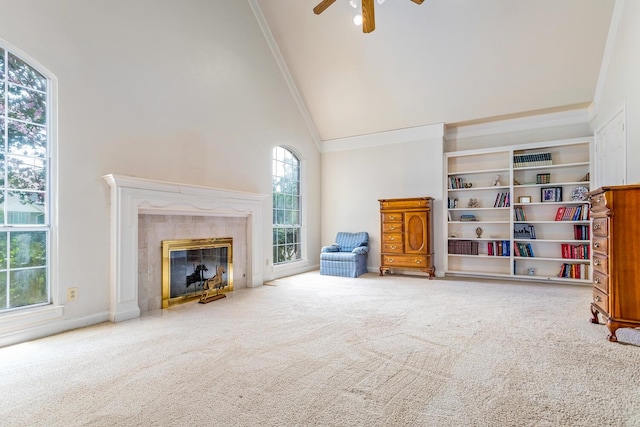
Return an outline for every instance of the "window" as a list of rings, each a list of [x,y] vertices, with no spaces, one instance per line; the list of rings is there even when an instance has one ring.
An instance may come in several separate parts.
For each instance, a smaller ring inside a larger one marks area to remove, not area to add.
[[[50,233],[48,207],[49,186],[48,181],[49,139],[48,125],[49,79],[14,53],[0,47],[0,311],[50,303],[50,293],[48,259]]]
[[[272,179],[273,195],[273,265],[302,260],[301,241],[301,212],[300,175],[300,161],[292,152],[282,147],[275,147],[273,153],[273,175]]]

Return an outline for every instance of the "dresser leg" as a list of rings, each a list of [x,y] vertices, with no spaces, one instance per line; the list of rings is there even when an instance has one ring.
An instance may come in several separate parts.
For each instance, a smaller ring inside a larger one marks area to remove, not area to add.
[[[590,322],[595,324],[599,324],[598,314],[599,312],[592,304],[590,308],[591,309],[592,319],[591,317]]]
[[[607,339],[611,342],[617,342],[618,340],[616,334],[617,329],[621,326],[616,322],[609,319],[607,322],[607,326],[610,332],[610,333],[607,337]]]

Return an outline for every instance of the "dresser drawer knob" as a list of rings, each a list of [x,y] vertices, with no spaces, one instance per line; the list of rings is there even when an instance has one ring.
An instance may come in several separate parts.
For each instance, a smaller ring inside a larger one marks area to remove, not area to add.
[[[415,260],[416,264],[421,264],[422,262],[422,260],[416,260],[416,262]]]
[[[599,266],[601,265],[601,261],[599,259],[595,259],[597,260],[594,260],[594,264],[595,266]]]
[[[594,301],[599,302],[603,301],[602,300],[600,296],[596,295],[595,297],[594,295]]]
[[[602,196],[600,196],[596,199],[596,203],[601,203],[602,199]]]
[[[389,228],[390,230],[394,230],[395,228],[395,226],[390,226]]]
[[[394,259],[387,259],[388,264],[389,263],[393,263],[394,261]]]
[[[594,248],[599,248],[601,246],[600,242],[595,242],[594,244]]]
[[[602,226],[598,223],[595,223],[593,226],[594,230],[599,230],[601,227]]]
[[[594,283],[599,284],[601,283],[601,279],[598,277],[597,277],[594,279]]]
[[[396,217],[392,215],[389,216],[389,217],[391,220],[396,219]]]
[[[396,245],[392,245],[390,248],[395,250],[397,247]]]

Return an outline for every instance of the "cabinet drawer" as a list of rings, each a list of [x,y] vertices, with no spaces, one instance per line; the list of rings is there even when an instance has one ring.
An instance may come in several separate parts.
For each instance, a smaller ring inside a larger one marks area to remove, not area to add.
[[[608,209],[607,205],[606,194],[607,193],[601,193],[590,196],[589,199],[591,206],[591,211],[594,212],[599,212]]]
[[[601,290],[603,292],[607,294],[608,294],[609,291],[608,286],[608,276],[599,272],[596,270],[594,270],[593,275],[593,280],[594,286]]]
[[[388,223],[384,222],[382,228],[383,232],[387,233],[390,232],[400,233],[403,231],[403,227],[401,222],[394,222]]]
[[[403,252],[403,245],[399,242],[397,243],[383,243],[383,245],[382,249],[383,253],[398,253],[402,254]]]
[[[606,237],[598,236],[594,236],[593,241],[593,251],[601,253],[607,255],[608,253],[608,238]]]
[[[602,311],[608,315],[609,315],[608,295],[596,288],[594,288],[593,291],[593,303],[595,303],[601,310]]]
[[[391,267],[395,266],[400,267],[423,268],[427,268],[431,267],[429,264],[429,257],[421,256],[397,255],[383,255],[382,259],[383,261],[383,265]]]
[[[607,237],[608,235],[608,221],[609,219],[605,217],[606,218],[594,218],[592,227],[594,236],[600,236]]]
[[[382,221],[385,222],[400,222],[404,219],[402,213],[398,212],[393,212],[391,213],[382,213]]]
[[[594,270],[599,271],[604,274],[608,276],[608,259],[607,257],[600,254],[595,253],[593,256],[593,264]]]

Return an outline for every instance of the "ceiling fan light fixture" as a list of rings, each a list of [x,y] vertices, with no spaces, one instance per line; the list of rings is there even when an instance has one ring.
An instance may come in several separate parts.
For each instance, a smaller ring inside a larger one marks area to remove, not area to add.
[[[353,19],[353,23],[357,26],[361,26],[363,22],[363,18],[361,14],[356,14]]]

